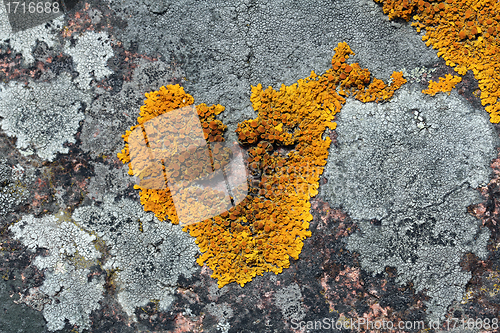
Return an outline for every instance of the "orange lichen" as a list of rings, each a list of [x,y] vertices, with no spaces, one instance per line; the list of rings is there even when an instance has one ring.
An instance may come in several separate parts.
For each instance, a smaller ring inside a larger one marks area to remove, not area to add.
[[[481,92],[480,96],[482,104],[490,115],[490,122],[495,123],[500,123],[500,90],[499,86],[500,78],[500,43],[497,35],[500,30],[500,2],[493,0],[460,0],[432,1],[434,7],[430,2],[419,0],[374,0],[383,4],[383,10],[391,19],[400,17],[408,21],[413,18],[413,24],[418,30],[425,29],[426,33],[422,38],[427,45],[439,50],[437,54],[446,60],[446,64],[454,68],[456,72],[463,76],[470,69],[478,81]],[[438,14],[435,9],[435,5],[442,8]]]
[[[392,97],[395,91],[401,87],[406,81],[403,77],[402,72],[394,72],[391,76],[392,83],[388,86],[383,81],[375,78],[370,84],[370,77],[371,73],[366,69],[362,69],[358,63],[347,65],[343,63],[349,56],[354,54],[346,43],[341,43],[336,49],[336,53],[332,60],[332,68],[326,71],[327,79],[336,85],[340,86],[339,94],[344,96],[348,93],[352,94],[355,98],[363,102],[378,102]]]
[[[439,78],[439,82],[429,81],[428,89],[426,90],[422,90],[422,93],[431,95],[432,96],[439,92],[446,92],[450,93],[452,89],[456,86],[456,84],[462,81],[462,78],[458,76],[454,76],[450,74],[445,74],[445,78],[441,77]]]
[[[146,145],[131,141],[130,136],[134,130],[139,129],[147,122],[155,119],[159,116],[186,106],[192,105],[194,101],[193,97],[185,93],[183,88],[178,85],[170,85],[150,93],[146,93],[145,105],[142,106],[137,125],[132,126],[123,136],[125,143],[125,147],[117,156],[125,163],[129,163],[129,175],[140,175],[140,178],[150,178],[133,187],[140,190],[140,200],[145,210],[154,212],[158,219],[163,220],[169,217],[174,224],[179,224],[170,188],[158,189],[158,177],[163,183],[163,172],[167,175],[169,179],[192,181],[199,176],[208,174],[207,166],[218,169],[227,164],[230,156],[227,150],[223,150],[219,145],[215,144],[211,150],[212,160],[208,154],[204,153],[203,148],[190,143],[188,139],[182,140],[186,147],[176,147],[176,141],[171,139],[176,137],[162,133],[162,123],[158,124],[158,136],[149,136]],[[223,142],[221,134],[227,129],[219,120],[215,120],[215,115],[219,114],[225,109],[220,105],[214,105],[208,108],[205,104],[201,104],[196,107],[203,129],[204,138],[210,142]],[[133,166],[131,162],[131,144],[134,148],[133,157],[142,156],[149,156],[149,151],[160,153],[165,149],[172,151],[179,151],[177,158],[178,163],[167,164],[162,170],[157,170],[146,157],[143,162],[135,158]],[[189,137],[193,125],[188,123],[183,127],[176,128],[183,137]],[[193,163],[193,158],[188,158],[189,154],[196,154],[198,163]],[[212,192],[210,198],[219,195],[215,192]],[[189,172],[180,172],[181,167]],[[193,138],[192,143],[197,139]]]
[[[219,288],[231,282],[237,282],[242,286],[256,276],[269,271],[277,274],[290,265],[290,257],[297,260],[302,249],[304,239],[310,236],[309,223],[312,219],[310,199],[318,193],[319,179],[326,164],[331,139],[323,134],[328,129],[335,129],[334,115],[340,111],[346,96],[350,95],[362,101],[381,101],[390,98],[396,89],[406,82],[400,73],[393,73],[390,86],[377,79],[370,80],[370,71],[361,68],[357,63],[347,64],[346,60],[353,53],[346,43],[339,43],[332,60],[332,67],[321,76],[312,72],[310,76],[290,86],[282,85],[278,92],[270,87],[264,89],[260,83],[252,88],[251,101],[258,117],[240,123],[236,131],[240,145],[247,149],[246,161],[250,176],[248,180],[248,191],[243,194],[241,202],[218,215],[183,227],[195,238],[202,254],[196,261],[201,265],[205,264],[213,270],[212,277],[218,279]],[[161,114],[193,103],[193,98],[178,86],[168,86],[146,95],[147,99],[138,119],[139,123],[124,135],[126,147],[118,156],[125,164],[131,161],[129,136],[132,131],[145,122]],[[140,190],[141,200],[145,210],[153,211],[161,221],[168,217],[174,223],[180,223],[169,189],[150,189],[135,185]],[[196,107],[206,139],[211,142],[221,142],[225,126],[213,117],[224,109],[218,105],[210,107],[202,104]],[[195,215],[206,205],[217,199],[218,191],[199,191],[198,199],[187,204]],[[212,154],[220,153],[218,168],[232,158],[222,147],[213,146]],[[179,167],[161,170],[169,177],[189,177],[178,172]],[[180,164],[189,159],[181,152]],[[186,129],[178,128],[179,132],[189,136]],[[195,147],[188,154],[199,154]],[[191,178],[195,178],[202,171],[198,170]],[[155,126],[158,131],[162,132],[162,126]],[[175,147],[175,143],[161,143]]]

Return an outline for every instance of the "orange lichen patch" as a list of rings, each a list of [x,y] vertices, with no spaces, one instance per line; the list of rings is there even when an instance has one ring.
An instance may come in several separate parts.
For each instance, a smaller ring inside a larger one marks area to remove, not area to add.
[[[450,74],[445,74],[445,78],[441,77],[439,78],[439,82],[429,81],[429,85],[427,90],[422,90],[422,93],[431,95],[432,96],[439,92],[446,92],[450,93],[452,89],[456,86],[456,84],[462,81],[462,78],[458,76],[454,76]]]
[[[265,120],[257,118],[257,119],[249,121],[245,121],[239,125],[238,130],[238,137],[240,142],[244,144],[250,144],[255,143],[260,140],[266,140],[273,144],[276,141],[280,142],[287,145],[291,138],[291,133],[283,132],[281,122],[281,118],[280,121],[274,119],[270,120]]]
[[[251,101],[258,117],[240,123],[236,131],[240,145],[247,148],[246,164],[250,174],[247,187],[241,185],[232,191],[233,198],[242,199],[234,206],[228,205],[224,212],[206,219],[200,212],[210,209],[209,205],[222,205],[221,193],[216,190],[193,191],[179,195],[183,201],[188,201],[182,208],[174,207],[172,197],[175,189],[154,189],[135,186],[139,189],[144,210],[153,211],[160,220],[168,218],[174,223],[179,223],[178,215],[190,214],[198,218],[199,222],[185,225],[183,229],[195,238],[202,254],[197,260],[198,264],[210,267],[220,287],[232,282],[237,282],[242,286],[257,276],[269,271],[277,274],[290,265],[290,257],[297,260],[302,249],[304,239],[310,236],[309,223],[312,219],[310,199],[318,193],[319,180],[325,166],[331,139],[323,135],[326,130],[337,128],[333,118],[345,102],[344,96],[353,96],[363,101],[380,101],[388,99],[405,81],[400,73],[393,73],[390,87],[378,79],[371,80],[369,70],[360,68],[358,63],[347,64],[346,60],[353,53],[346,43],[339,43],[332,60],[332,67],[321,76],[312,72],[310,76],[289,86],[282,85],[278,91],[270,87],[264,89],[260,83],[252,88]],[[147,95],[137,124],[124,134],[125,148],[118,156],[125,163],[130,162],[130,173],[136,173],[131,164],[140,166],[140,176],[154,178],[154,172],[167,178],[182,181],[194,179],[204,173],[202,166],[209,163],[197,147],[189,147],[189,131],[180,124],[176,130],[188,145],[180,148],[175,140],[161,141],[162,135],[150,135],[147,142],[133,149],[140,155],[146,147],[157,154],[156,147],[177,151],[177,164],[165,164],[161,170],[148,169],[146,160],[142,163],[131,161],[131,132],[158,116],[192,104],[194,99],[178,86],[168,86]],[[227,128],[214,117],[224,109],[219,105],[208,107],[203,103],[196,107],[205,140],[216,143],[211,148],[211,155],[216,161],[211,165],[216,169],[221,167],[231,159],[231,155],[219,142],[223,141],[222,134]],[[153,125],[157,131],[165,133],[167,126],[160,121]],[[190,156],[194,156],[201,161],[200,165],[184,165],[191,160]],[[184,168],[191,168],[188,173],[179,172]]]
[[[478,81],[481,92],[481,103],[490,114],[490,122],[495,123],[500,123],[500,91],[499,87],[500,77],[500,42],[497,36],[500,29],[500,2],[493,0],[481,0],[433,1],[434,6],[444,4],[444,8],[437,14],[430,2],[423,1],[393,0],[374,0],[383,4],[384,12],[389,15],[390,19],[401,17],[407,20],[414,19],[412,25],[416,27],[418,31],[425,28],[426,32],[422,38],[427,45],[439,50],[437,54],[446,60],[446,64],[454,68],[456,72],[463,76],[470,69]],[[408,2],[412,3],[405,8],[404,4]],[[409,15],[409,7],[413,8]]]
[[[162,122],[159,116],[193,104],[194,100],[190,95],[185,93],[183,88],[178,85],[170,85],[145,94],[146,98],[138,119],[138,124],[133,126],[123,136],[125,143],[125,148],[117,155],[123,163],[129,163],[129,174],[138,176],[142,181],[133,187],[140,190],[140,200],[145,210],[154,212],[159,220],[165,220],[168,216],[175,225],[179,223],[172,197],[171,189],[165,186],[165,175],[169,180],[178,182],[195,180],[225,166],[230,158],[230,152],[217,143],[223,141],[222,134],[227,128],[219,120],[215,120],[215,115],[219,114],[225,109],[220,105],[215,105],[208,107],[204,104],[199,104],[196,108],[206,141],[214,143],[208,151],[206,147],[200,147],[198,143],[199,139],[193,136],[192,129],[196,127],[190,120],[184,123],[182,112],[168,121],[175,124],[174,128],[169,127],[167,123]],[[148,121],[155,127],[155,133],[148,136],[145,141],[135,140],[130,137],[139,130],[145,131],[144,126]],[[157,160],[151,159],[151,155],[162,156],[166,151],[172,156],[170,160],[159,164]],[[205,191],[206,201],[212,200],[220,194],[215,191]],[[208,205],[200,201],[198,209],[202,210]],[[175,128],[175,135],[168,132]],[[182,195],[188,196],[189,192]]]
[[[430,4],[426,2],[421,0],[417,1],[407,0],[399,1],[401,0],[374,0],[379,3],[383,3],[383,9],[385,14],[388,14],[389,18],[392,19],[400,17],[408,21],[411,17],[411,16],[414,11],[416,6],[422,7],[427,4],[429,4],[428,9],[430,6]]]
[[[391,98],[396,90],[400,88],[406,81],[403,77],[402,72],[394,72],[391,76],[392,83],[388,86],[381,80],[374,78],[372,83],[370,78],[371,74],[368,69],[362,69],[359,64],[355,63],[341,67],[339,59],[345,59],[354,54],[347,44],[343,45],[339,45],[336,49],[336,54],[332,60],[332,68],[326,71],[326,75],[327,79],[335,84],[340,86],[339,94],[344,96],[349,93],[362,102],[378,102]]]
[[[377,102],[391,98],[396,90],[400,88],[403,84],[407,82],[403,77],[402,72],[394,72],[391,76],[392,83],[388,86],[381,80],[375,78],[372,83],[362,89],[361,90],[358,86],[358,90],[354,93],[354,97],[359,100],[363,102],[370,102],[374,101]]]

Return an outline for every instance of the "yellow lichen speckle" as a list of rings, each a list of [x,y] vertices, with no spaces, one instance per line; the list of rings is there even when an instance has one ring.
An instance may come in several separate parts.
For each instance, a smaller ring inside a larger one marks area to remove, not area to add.
[[[446,73],[445,78],[441,77],[439,78],[439,82],[432,81],[429,81],[429,85],[427,90],[423,90],[422,93],[431,95],[432,96],[439,92],[446,92],[450,93],[452,89],[456,86],[456,84],[462,81],[462,78],[458,76],[454,76]]]
[[[425,29],[426,33],[422,38],[428,46],[432,45],[449,66],[453,67],[458,74],[463,75],[470,69],[478,81],[481,92],[480,100],[490,114],[490,122],[495,123],[500,123],[500,91],[499,87],[500,77],[500,3],[496,0],[453,0],[439,1],[407,0],[374,0],[383,4],[383,10],[391,19],[400,17],[408,21],[413,18],[413,24],[418,30]]]
[[[371,80],[369,70],[360,68],[357,63],[347,64],[346,60],[353,53],[346,43],[340,43],[335,50],[331,68],[321,75],[312,72],[310,76],[289,86],[282,85],[278,92],[270,87],[264,89],[261,84],[252,87],[251,102],[258,117],[240,123],[236,131],[240,145],[247,150],[246,163],[250,175],[248,181],[248,193],[241,202],[218,215],[183,227],[196,241],[202,254],[196,261],[201,265],[205,264],[213,270],[212,277],[217,279],[219,287],[235,281],[242,286],[257,276],[269,271],[277,274],[290,265],[290,257],[297,260],[302,250],[304,239],[310,236],[309,223],[312,219],[310,199],[318,193],[319,180],[325,166],[331,139],[324,135],[327,129],[335,129],[334,115],[340,111],[346,96],[352,96],[364,102],[387,100],[405,81],[400,72],[392,74],[392,82],[389,86],[377,79]],[[125,134],[125,148],[118,156],[125,163],[131,162],[129,136],[132,131],[146,121],[166,112],[192,104],[194,99],[178,86],[169,86],[148,94],[136,126]],[[179,223],[170,190],[145,188],[137,184],[145,210],[153,211],[160,220],[168,218],[174,223]],[[219,105],[208,107],[203,104],[196,106],[206,139],[210,142],[224,142],[222,135],[227,128],[214,117],[224,109]],[[191,202],[193,214],[212,202],[217,193],[200,192],[198,200]],[[232,157],[221,148],[221,156],[215,170],[226,163]],[[170,177],[183,177],[175,168],[164,170]],[[158,125],[157,130],[161,132],[162,128]]]

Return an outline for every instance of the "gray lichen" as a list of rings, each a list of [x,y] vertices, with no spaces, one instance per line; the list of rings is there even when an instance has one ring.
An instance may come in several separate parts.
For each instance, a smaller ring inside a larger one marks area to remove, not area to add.
[[[227,333],[231,327],[229,321],[233,316],[233,311],[231,307],[227,303],[217,304],[213,302],[209,304],[204,308],[211,314],[216,317],[218,322],[216,326],[217,330],[221,331],[223,333]]]
[[[49,254],[45,256],[37,256],[34,263],[39,269],[55,269],[58,263],[66,260],[70,257],[81,262],[93,262],[102,255],[95,248],[93,242],[96,238],[82,230],[73,223],[65,220],[64,215],[50,215],[40,218],[36,218],[32,215],[28,215],[23,217],[20,221],[8,228],[13,232],[16,239],[20,240],[29,250],[35,252],[37,248],[44,248],[48,250]]]
[[[99,300],[101,300],[104,290],[104,279],[100,276],[89,279],[90,269],[78,269],[71,265],[64,263],[59,271],[46,273],[46,279],[38,291],[49,297],[51,302],[44,305],[43,314],[48,323],[47,328],[52,331],[63,329],[65,325],[65,320],[68,319],[69,323],[78,326],[80,332],[91,327],[89,317],[91,312],[100,308]]]
[[[24,202],[27,198],[29,193],[21,181],[14,179],[12,173],[12,169],[5,160],[0,160],[0,220],[10,212],[14,210],[18,206]]]
[[[74,143],[76,133],[84,116],[82,111],[85,103],[90,103],[90,96],[76,89],[68,75],[64,74],[51,83],[29,81],[27,85],[12,81],[2,87],[0,93],[0,126],[7,135],[17,137],[17,148],[27,155],[33,154],[33,148],[38,156],[45,160],[53,161],[58,153],[68,153],[68,148],[63,146],[64,143]]]
[[[392,212],[423,208],[440,203],[445,195],[465,183],[475,188],[488,182],[491,171],[489,167],[491,159],[496,157],[495,146],[498,140],[485,112],[473,109],[454,93],[451,95],[441,94],[431,97],[404,85],[392,101],[384,104],[369,103],[365,104],[357,101],[348,101],[339,114],[337,132],[340,147],[332,147],[325,172],[328,182],[322,193],[337,206],[343,206],[354,219],[380,219],[389,216]],[[464,199],[464,208],[473,202]]]
[[[379,104],[350,101],[343,108],[338,120],[338,147],[332,147],[325,172],[328,182],[321,192],[335,207],[343,207],[358,224],[360,231],[350,236],[348,240],[348,250],[360,252],[362,268],[374,274],[382,273],[387,266],[396,267],[398,274],[397,281],[402,284],[412,282],[416,291],[425,291],[431,298],[427,303],[428,320],[442,318],[452,302],[461,299],[471,275],[461,269],[459,263],[464,254],[471,252],[484,259],[487,255],[486,246],[490,231],[480,227],[479,222],[467,213],[467,206],[482,201],[475,188],[488,182],[491,171],[489,164],[496,155],[495,147],[499,142],[485,112],[473,109],[453,92],[450,96],[442,94],[432,97],[424,95],[410,86],[401,89],[389,103]]]
[[[23,202],[26,200],[28,191],[21,186],[16,183],[9,183],[4,186],[0,186],[0,216],[4,216],[8,213],[12,211]]]
[[[71,55],[75,64],[79,75],[75,80],[81,89],[86,89],[90,88],[90,83],[92,79],[92,74],[98,81],[113,72],[107,67],[107,62],[113,55],[113,50],[108,35],[104,32],[87,31],[77,39],[76,46],[72,47],[68,45],[65,46],[65,53]]]
[[[89,278],[89,267],[96,264],[98,259],[101,255],[96,249],[93,242],[96,237],[82,230],[62,215],[55,216],[51,215],[40,218],[36,218],[31,215],[27,215],[8,229],[14,234],[14,238],[20,240],[30,251],[34,252],[38,249],[45,249],[49,252],[44,256],[40,255],[35,258],[33,264],[40,269],[46,269],[44,282],[42,286],[30,289],[30,294],[22,298],[21,301],[42,311],[49,330],[54,331],[64,328],[66,318],[72,324],[78,326],[80,331],[90,328],[89,314],[100,307],[99,302],[103,294],[104,279],[100,277]]]
[[[275,295],[275,303],[282,313],[284,319],[288,321],[294,320],[295,321],[299,321],[303,319],[306,315],[302,301],[302,294],[299,286],[295,283],[292,284],[277,291]]]
[[[81,207],[75,210],[73,218],[85,228],[96,232],[109,248],[111,257],[104,266],[106,270],[114,272],[118,291],[117,297],[124,310],[132,319],[136,319],[134,312],[136,307],[144,306],[151,301],[158,301],[159,310],[167,310],[173,300],[177,281],[180,274],[189,278],[195,269],[195,255],[198,249],[192,238],[181,230],[180,226],[165,222],[159,222],[152,213],[146,213],[139,203],[125,198],[115,203],[112,196],[107,196],[102,205]]]
[[[435,68],[432,69],[424,67],[418,67],[410,70],[409,72],[404,68],[400,71],[402,72],[405,79],[409,82],[419,82],[423,80],[425,75],[426,79],[430,74],[436,70]]]
[[[52,215],[39,218],[27,215],[9,228],[15,238],[19,240],[32,252],[42,248],[48,250],[46,255],[36,257],[33,264],[40,269],[46,269],[46,279],[41,287],[31,289],[29,295],[23,297],[21,301],[44,312],[50,330],[63,329],[65,319],[82,329],[89,328],[89,314],[100,307],[98,301],[102,298],[104,278],[91,274],[89,269],[98,263],[101,253],[96,250],[95,241],[103,242],[109,249],[110,257],[106,259],[103,269],[114,276],[113,280],[117,287],[117,299],[131,319],[135,320],[134,308],[146,305],[149,301],[157,301],[160,310],[167,310],[172,303],[179,276],[190,277],[195,270],[195,259],[198,249],[193,239],[178,226],[167,222],[160,223],[151,212],[146,214],[139,203],[126,199],[115,202],[112,196],[106,196],[101,206],[88,206],[77,208],[71,218],[67,215]]]
[[[131,179],[130,175],[128,173],[128,167],[120,162],[120,167],[115,169],[111,163],[111,165],[97,162],[89,162],[94,166],[95,177],[91,177],[90,183],[87,189],[88,191],[88,197],[98,201],[103,201],[106,194],[120,194],[130,185]]]
[[[452,302],[462,300],[466,285],[471,277],[471,273],[462,271],[459,263],[465,253],[471,252],[484,260],[487,254],[486,247],[490,234],[489,230],[485,228],[479,229],[477,222],[472,216],[466,214],[463,204],[464,200],[476,201],[478,196],[464,185],[450,193],[440,205],[414,211],[397,212],[382,220],[380,226],[375,226],[366,220],[358,221],[361,232],[353,234],[348,241],[348,250],[360,252],[362,267],[376,275],[385,271],[385,267],[397,267],[398,275],[396,281],[403,285],[412,282],[416,292],[424,291],[432,299],[426,303],[429,318],[437,319],[445,313],[447,308]]]
[[[3,184],[11,181],[12,176],[12,172],[11,169],[8,164],[7,164],[5,159],[1,159],[3,160],[0,160],[0,184]]]
[[[179,79],[185,76],[184,72],[178,67],[171,65],[169,65],[165,62],[160,60],[152,62],[142,58],[137,59],[137,66],[133,73],[132,80],[130,81],[130,85],[137,88],[138,93],[140,94],[142,99],[144,99],[144,93],[154,90],[158,90],[159,86],[166,85],[171,79]]]
[[[143,103],[145,98],[144,93],[157,90],[163,85],[167,85],[172,78],[177,77],[181,77],[182,73],[175,69],[160,61],[152,62],[142,59],[137,61],[137,68],[135,68],[131,81],[124,83],[119,93],[113,94],[100,88],[95,89],[96,97],[86,115],[81,135],[82,143],[82,149],[95,156],[102,154],[116,154],[116,149],[122,149],[123,141],[121,135],[135,123],[140,111],[140,107]]]
[[[217,318],[219,322],[222,322],[227,321],[233,317],[233,311],[229,305],[229,304],[225,303],[219,304],[213,302],[208,304],[207,303],[206,309],[209,313]]]

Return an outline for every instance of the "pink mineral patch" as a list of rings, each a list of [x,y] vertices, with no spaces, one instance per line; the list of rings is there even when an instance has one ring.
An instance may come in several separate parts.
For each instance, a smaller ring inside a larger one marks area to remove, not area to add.
[[[174,319],[175,324],[176,328],[173,332],[174,333],[194,333],[203,332],[202,322],[204,317],[205,316],[201,316],[198,320],[194,321],[190,320],[190,319],[185,317],[182,313],[179,313]]]

